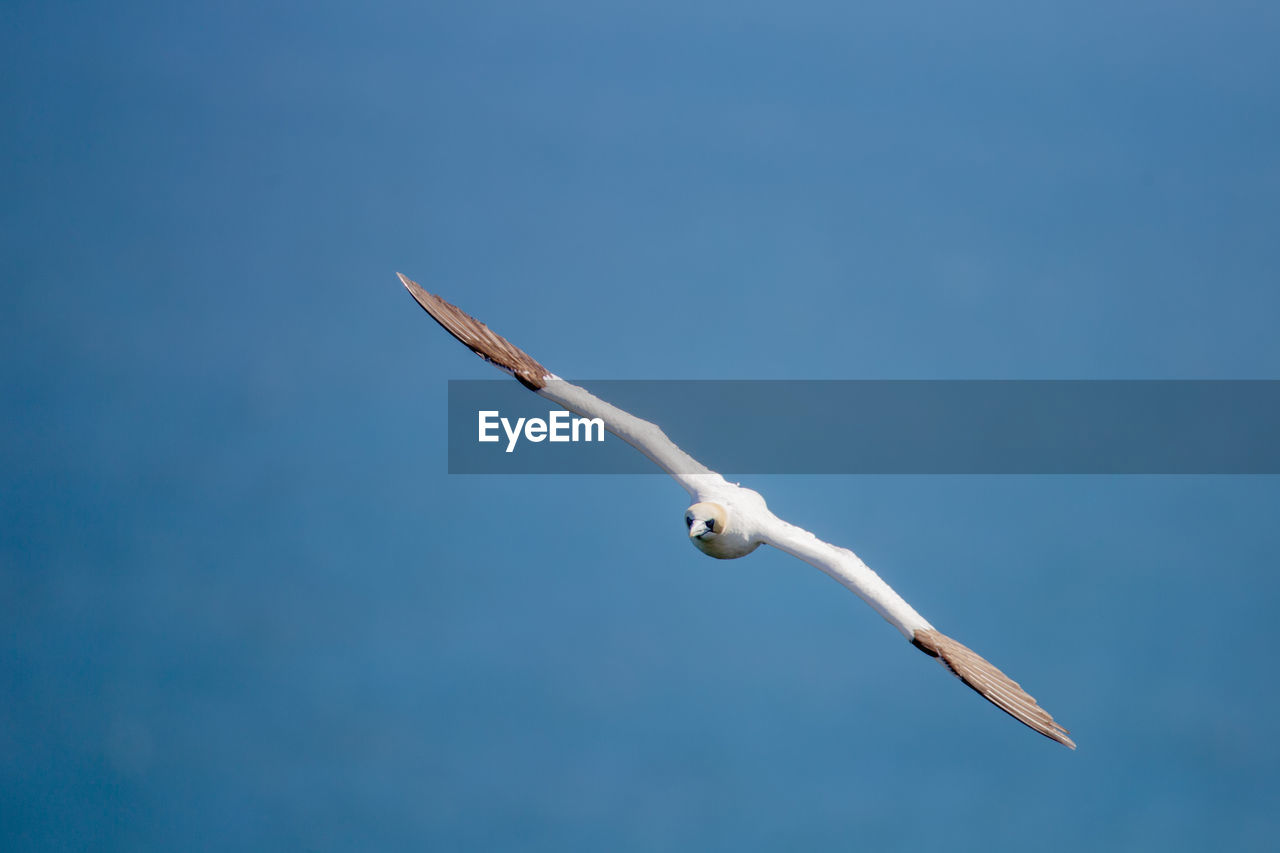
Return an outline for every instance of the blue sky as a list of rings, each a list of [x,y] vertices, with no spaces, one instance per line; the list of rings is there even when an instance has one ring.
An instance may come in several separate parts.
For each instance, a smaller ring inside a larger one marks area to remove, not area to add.
[[[1003,666],[1070,728],[1081,748],[1072,754],[1017,726],[939,670],[828,578],[775,552],[713,563],[685,543],[680,488],[658,477],[449,477],[445,472],[445,383],[493,374],[419,312],[392,275],[400,269],[485,320],[560,374],[577,378],[1277,378],[1280,247],[1280,20],[1265,4],[980,4],[854,10],[837,3],[132,4],[20,2],[9,6],[3,47],[1,402],[0,839],[5,850],[338,849],[1011,849],[1265,849],[1275,844],[1280,751],[1268,734],[1280,691],[1267,651],[1279,593],[1275,477],[764,477],[753,480],[778,512],[858,552],[933,622]]]

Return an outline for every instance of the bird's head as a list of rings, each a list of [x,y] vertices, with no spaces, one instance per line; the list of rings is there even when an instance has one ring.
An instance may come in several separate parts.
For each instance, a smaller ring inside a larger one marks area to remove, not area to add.
[[[685,518],[688,529],[688,534],[695,544],[715,539],[719,535],[724,533],[728,524],[728,517],[726,509],[718,503],[706,502],[699,502],[689,507],[685,513]]]

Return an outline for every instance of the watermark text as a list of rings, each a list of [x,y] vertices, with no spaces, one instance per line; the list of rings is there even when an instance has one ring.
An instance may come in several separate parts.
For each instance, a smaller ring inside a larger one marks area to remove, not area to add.
[[[498,432],[500,426],[507,439],[506,453],[512,453],[521,436],[532,443],[539,443],[545,440],[556,442],[604,441],[604,424],[602,418],[590,418],[575,417],[563,410],[549,412],[547,419],[518,417],[514,424],[497,410],[480,410],[478,414],[478,441],[484,443],[499,442],[502,437]]]

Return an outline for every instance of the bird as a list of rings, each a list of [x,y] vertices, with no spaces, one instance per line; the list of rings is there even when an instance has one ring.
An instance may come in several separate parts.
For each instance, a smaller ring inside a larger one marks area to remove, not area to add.
[[[534,393],[584,418],[600,418],[608,431],[640,451],[687,491],[692,501],[684,515],[689,541],[701,552],[718,559],[740,559],[765,544],[815,566],[859,596],[918,649],[933,658],[972,689],[1013,718],[1042,735],[1073,750],[1077,747],[1065,729],[1021,686],[976,652],[934,628],[851,550],[828,543],[807,530],[776,517],[758,492],[727,480],[686,454],[655,424],[624,411],[556,375],[518,347],[454,305],[400,273],[396,274],[417,303],[444,329],[479,356],[509,374]]]

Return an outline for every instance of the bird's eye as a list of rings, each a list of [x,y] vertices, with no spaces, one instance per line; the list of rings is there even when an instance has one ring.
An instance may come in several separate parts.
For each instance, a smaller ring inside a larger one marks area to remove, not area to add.
[[[716,533],[718,532],[716,525],[718,521],[714,518],[708,520],[707,524],[709,532]]]
[[[692,516],[688,516],[690,517],[686,517],[686,522],[687,528],[691,528],[694,520]]]

